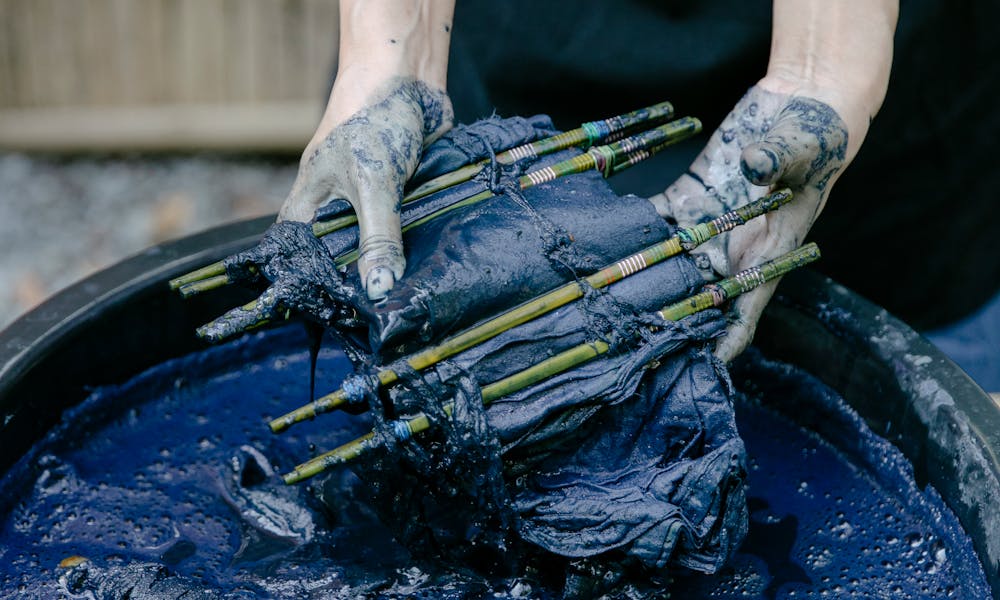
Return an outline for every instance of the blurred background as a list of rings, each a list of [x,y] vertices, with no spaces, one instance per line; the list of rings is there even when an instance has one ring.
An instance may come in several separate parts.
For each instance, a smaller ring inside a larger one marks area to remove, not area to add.
[[[320,119],[336,61],[337,3],[323,0],[0,0],[0,256],[0,329],[59,289],[151,245],[226,222],[276,212],[295,177],[298,157]]]
[[[295,178],[298,158],[320,119],[337,59],[338,13],[335,0],[0,0],[0,307],[0,329],[60,289],[149,246],[227,222],[276,212]],[[1000,298],[993,287],[999,272],[993,248],[998,220],[982,218],[993,211],[995,187],[990,177],[996,154],[969,150],[995,146],[996,113],[990,86],[996,86],[995,53],[977,40],[994,41],[987,3],[976,4],[978,28],[968,29],[967,12],[930,3],[922,9],[911,2],[901,14],[894,73],[887,100],[858,159],[838,185],[838,198],[810,234],[829,250],[819,269],[919,328],[991,391],[1000,388],[997,366]],[[575,48],[603,32],[604,16],[618,10],[602,2],[573,3],[596,24],[589,33],[566,26],[561,4],[534,6],[542,30],[534,53],[547,58],[536,69],[519,68],[533,56],[511,32],[520,31],[525,4],[458,3],[448,78],[473,84],[450,89],[460,123],[494,111],[507,115],[566,109],[580,114],[553,114],[562,128],[663,100],[663,85],[640,69],[624,68],[607,82],[609,69],[630,65],[614,52],[590,56],[581,68]],[[708,2],[703,17],[738,32],[730,54],[712,54],[719,44],[682,18],[690,10],[658,3],[656,26],[684,36],[674,49],[688,52],[659,66],[687,82],[689,65],[709,81],[725,81],[740,92],[720,93],[697,78],[673,90],[670,100],[702,118],[710,132],[767,62],[770,10],[749,2],[737,11]],[[611,181],[616,191],[649,195],[662,189],[664,173],[681,173],[707,138],[702,135]],[[959,212],[950,193],[927,194],[927,181],[911,174],[933,172],[937,188],[964,190]],[[926,65],[950,64],[949,79],[925,86]],[[872,218],[871,199],[900,202],[886,221]],[[932,253],[924,236],[931,229],[938,241]],[[546,23],[563,26],[561,35],[547,35]],[[903,284],[884,285],[886,272]],[[937,248],[962,249],[962,258]]]

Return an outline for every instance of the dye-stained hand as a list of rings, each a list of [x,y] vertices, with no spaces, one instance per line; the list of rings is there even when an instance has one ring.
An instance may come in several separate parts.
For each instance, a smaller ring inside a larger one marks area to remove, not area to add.
[[[279,214],[279,220],[310,221],[318,208],[335,199],[345,199],[352,205],[359,219],[359,253],[358,266],[361,282],[371,300],[382,299],[403,274],[405,267],[400,224],[400,206],[404,184],[417,166],[423,147],[450,128],[453,116],[450,102],[445,92],[417,79],[406,77],[393,77],[377,87],[366,99],[363,107],[348,118],[324,132],[322,127],[303,154],[296,180]]]
[[[682,176],[662,193],[650,199],[662,215],[673,218],[682,226],[697,224],[781,187],[790,187],[794,194],[793,201],[779,210],[754,220],[700,247],[694,258],[708,278],[720,278],[774,258],[801,245],[806,234],[823,207],[833,184],[847,161],[848,127],[835,110],[825,103],[810,97],[777,93],[755,86],[744,96],[715,132],[702,152]],[[715,353],[726,363],[734,358],[751,342],[757,321],[774,290],[775,281],[735,300],[729,314],[730,323],[725,336],[718,341]]]

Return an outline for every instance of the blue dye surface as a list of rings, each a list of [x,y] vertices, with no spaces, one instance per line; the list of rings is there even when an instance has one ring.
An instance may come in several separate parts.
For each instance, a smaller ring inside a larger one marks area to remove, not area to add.
[[[326,415],[280,436],[270,434],[265,421],[308,400],[310,362],[307,337],[300,329],[291,327],[259,334],[156,367],[120,387],[101,389],[64,416],[63,423],[3,477],[0,490],[12,509],[0,520],[0,597],[86,597],[87,588],[122,579],[125,565],[165,565],[177,582],[173,594],[199,590],[186,597],[449,598],[558,598],[559,590],[536,569],[515,577],[487,577],[418,562],[392,540],[368,507],[363,486],[346,469],[322,485],[287,487],[275,484],[276,475],[317,451],[335,446],[368,430],[365,416]],[[713,576],[676,572],[660,578],[658,592],[647,582],[624,585],[617,597],[732,598],[986,598],[990,594],[970,542],[933,488],[918,489],[902,456],[886,442],[874,436],[836,395],[805,373],[751,355],[753,381],[744,381],[739,368],[733,376],[741,392],[736,419],[749,453],[750,536],[729,566]],[[847,450],[795,424],[773,408],[775,397],[812,407],[842,428]],[[339,350],[328,347],[319,353],[317,390],[336,389],[351,367]],[[89,580],[73,579],[60,562],[75,555],[90,559]]]

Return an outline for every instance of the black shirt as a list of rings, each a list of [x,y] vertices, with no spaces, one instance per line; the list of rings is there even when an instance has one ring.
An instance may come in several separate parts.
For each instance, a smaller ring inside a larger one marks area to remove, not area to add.
[[[996,153],[1000,146],[1000,37],[994,29],[1000,20],[1000,3],[989,1],[902,0],[888,97],[857,157],[834,188],[826,208],[810,235],[825,251],[819,269],[921,329],[944,324],[971,312],[1000,289],[1000,228],[995,207],[1000,203],[1000,175]],[[497,112],[506,115],[547,112],[564,128],[668,99],[680,113],[701,117],[708,132],[714,129],[747,89],[765,74],[770,43],[771,3],[737,0],[675,1],[622,1],[578,0],[562,3],[516,0],[501,2],[462,0],[456,8],[448,86],[460,122]],[[708,139],[704,137],[673,154],[676,165],[666,177],[657,170],[646,172],[647,182],[636,182],[631,192],[651,194],[666,188]]]

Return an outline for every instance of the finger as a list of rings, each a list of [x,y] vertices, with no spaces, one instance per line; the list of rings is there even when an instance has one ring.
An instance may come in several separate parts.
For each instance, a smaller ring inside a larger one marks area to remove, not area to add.
[[[777,258],[797,248],[801,241],[798,233],[805,230],[797,225],[800,215],[785,209],[794,207],[794,202],[760,219],[755,220],[730,233],[742,233],[729,247],[729,263],[735,273]],[[716,345],[716,356],[728,363],[741,353],[752,341],[757,323],[781,278],[766,283],[747,293],[740,296],[733,301],[727,314],[729,322],[726,333]]]
[[[755,185],[772,185],[782,183],[794,186],[812,182],[827,171],[827,165],[835,160],[842,162],[846,155],[847,135],[846,126],[834,110],[826,104],[813,99],[796,97],[791,99],[779,113],[773,125],[761,141],[747,146],[742,152],[740,164],[744,175]]]
[[[266,259],[263,254],[260,245],[251,248],[228,257],[223,262],[226,270],[226,274],[232,282],[243,281],[251,281],[260,278],[260,269],[266,263]]]
[[[196,332],[199,337],[213,343],[218,343],[255,327],[274,318],[279,309],[281,297],[278,290],[280,286],[272,285],[265,290],[258,298],[249,304],[231,309],[216,319],[199,327]]]
[[[403,250],[398,197],[389,190],[370,190],[364,194],[356,206],[359,222],[359,248],[358,269],[361,281],[369,299],[375,301],[383,299],[403,275],[406,264]]]
[[[660,215],[680,226],[690,226],[707,221],[723,213],[727,208],[720,197],[705,186],[704,181],[690,170],[679,178],[662,193],[648,199]],[[728,233],[708,241],[698,247],[697,251],[690,254],[703,277],[710,280],[719,275],[729,274],[728,262],[727,239]],[[700,156],[695,162],[703,161]]]
[[[735,299],[728,314],[729,324],[726,329],[726,334],[719,339],[716,345],[715,354],[719,359],[728,364],[746,349],[752,341],[758,321],[773,293],[778,281],[773,281]]]

